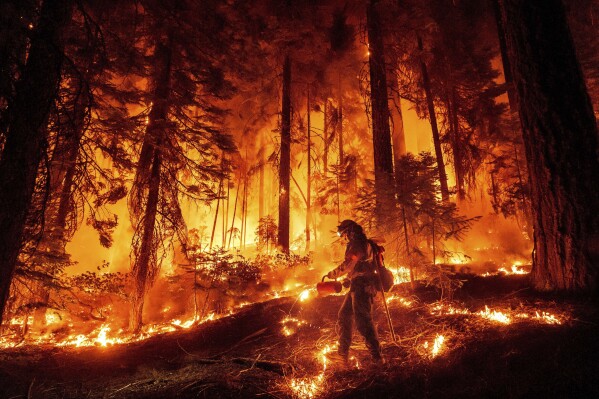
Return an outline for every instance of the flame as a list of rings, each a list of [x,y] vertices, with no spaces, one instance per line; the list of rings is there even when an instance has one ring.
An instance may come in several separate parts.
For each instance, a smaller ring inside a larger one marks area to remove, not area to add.
[[[430,351],[430,357],[433,358],[437,357],[441,351],[443,347],[444,341],[445,343],[445,338],[443,335],[437,334],[432,344],[432,347]],[[424,349],[428,350],[429,346],[429,342],[427,340],[423,345]]]
[[[485,309],[478,312],[474,313],[467,309],[461,309],[454,307],[450,304],[438,303],[430,308],[430,313],[435,316],[448,315],[474,315],[496,322],[503,324],[511,324],[514,318],[525,319],[533,319],[548,324],[563,324],[563,318],[560,318],[553,314],[543,311],[535,310],[533,315],[521,312],[511,316],[504,311],[491,310],[487,305]]]
[[[395,301],[399,302],[400,304],[401,305],[405,307],[411,307],[413,302],[403,297],[397,296],[393,294],[385,298],[388,304],[389,303]]]
[[[325,372],[327,368],[328,360],[327,355],[336,348],[336,345],[332,345],[326,344],[323,349],[317,353],[317,358],[319,358],[322,363],[323,368],[321,372],[314,377],[296,378],[290,379],[289,386],[294,395],[295,396],[301,399],[312,399],[324,392]],[[359,366],[359,364],[356,359],[356,365]]]
[[[389,269],[392,273],[394,277],[394,284],[399,284],[407,282],[410,282],[410,272],[409,268],[401,266],[400,266],[396,268],[394,267],[389,267]]]
[[[556,316],[543,311],[543,312],[540,313],[536,310],[534,318],[537,319],[541,320],[548,324],[558,324],[558,325],[562,324],[562,321],[557,318]]]
[[[302,302],[306,301],[310,296],[310,291],[311,290],[307,289],[303,291],[302,292],[299,297],[299,301]]]
[[[482,310],[478,312],[479,315],[484,318],[504,324],[510,324],[512,321],[510,317],[503,313],[498,311],[491,311],[485,304],[485,309],[483,312]]]
[[[482,274],[483,277],[495,276],[500,274],[511,275],[522,275],[527,274],[530,272],[521,267],[523,262],[517,261],[511,266],[510,270],[509,270],[504,267],[499,268],[496,272],[487,272]]]
[[[59,323],[61,320],[60,316],[56,313],[54,313],[46,312],[45,317],[46,325],[50,325]]]

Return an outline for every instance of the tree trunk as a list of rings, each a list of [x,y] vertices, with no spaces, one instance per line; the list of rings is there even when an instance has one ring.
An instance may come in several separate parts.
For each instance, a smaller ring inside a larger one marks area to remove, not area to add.
[[[426,64],[421,57],[420,64],[423,86],[425,93],[432,132],[440,184],[442,197],[443,201],[449,201],[449,194],[446,171],[444,162],[436,116],[428,71]],[[422,40],[418,34],[417,37],[418,49],[423,53],[423,47]]]
[[[291,126],[291,61],[289,55],[287,55],[284,62],[283,73],[282,104],[281,127],[280,159],[279,166],[279,212],[278,235],[278,244],[283,252],[289,254],[289,248],[290,234],[289,230],[290,226],[290,164]]]
[[[519,106],[531,188],[535,249],[533,253],[532,285],[539,290],[597,291],[598,286],[598,272],[599,192],[596,186],[599,173],[597,125],[579,64],[577,60],[563,5],[560,0],[502,0],[502,15],[506,33],[506,43]]]
[[[140,222],[136,227],[143,229],[138,235],[139,242],[132,270],[134,285],[132,304],[132,312],[130,323],[133,332],[138,333],[142,326],[142,317],[145,293],[152,282],[157,270],[156,257],[156,241],[155,230],[157,218],[162,164],[161,146],[165,133],[166,124],[168,119],[171,72],[171,52],[170,45],[161,42],[156,45],[155,60],[153,105],[149,114],[149,118],[135,179],[139,192],[147,192],[145,200],[141,204],[146,204]],[[151,160],[149,172],[146,168],[148,164],[147,159]]]
[[[458,98],[455,86],[451,90],[451,99],[448,104],[449,108],[447,109],[451,109],[450,116],[450,124],[451,128],[452,144],[454,163],[455,176],[457,196],[458,200],[462,200],[465,199],[464,177],[464,171],[462,149],[462,144],[460,134]]]
[[[367,10],[367,18],[369,50],[370,87],[371,97],[373,144],[375,178],[376,210],[377,226],[380,227],[392,208],[394,202],[393,177],[393,159],[391,145],[391,139],[389,123],[389,111],[384,50],[379,16],[376,7],[376,0],[371,0]]]
[[[215,235],[218,218],[221,199],[222,194],[223,178],[221,177],[218,188],[217,199],[216,209],[211,233],[211,237],[209,246],[209,250],[212,250],[214,238]]]
[[[407,154],[403,117],[401,109],[401,99],[399,95],[399,90],[397,74],[397,57],[392,53],[390,65],[386,68],[387,72],[387,82],[389,86],[389,99],[392,101],[389,107],[390,111],[391,132],[393,149],[393,156],[395,161]]]
[[[241,234],[240,241],[241,239],[240,245],[244,250],[246,243],[247,221],[247,206],[248,190],[249,178],[247,173],[244,180],[244,186],[242,202],[242,225]]]
[[[236,189],[236,197],[235,197],[233,213],[232,218],[231,227],[229,231],[229,238],[228,242],[227,249],[229,249],[231,245],[232,235],[233,237],[233,231],[235,227],[235,222],[236,212],[239,194],[239,184]]]
[[[344,159],[343,136],[343,92],[342,88],[340,75],[339,74],[338,83],[338,93],[339,97],[338,112],[338,118],[337,122],[338,126],[338,137],[339,159],[339,163],[340,169],[344,163]]]
[[[305,230],[306,234],[306,246],[305,250],[308,254],[310,250],[310,233],[311,211],[311,130],[310,107],[311,107],[310,100],[310,85],[308,85],[307,100],[307,177],[306,200],[306,226]]]
[[[492,0],[497,29],[501,57],[504,76],[507,92],[509,105],[511,112],[517,112],[516,97],[510,64],[506,45],[505,30],[501,15],[501,11],[499,1],[501,0]]]
[[[259,153],[260,164],[259,173],[259,219],[260,221],[264,216],[265,218],[264,209],[265,184],[265,179],[264,170],[266,162],[264,154],[264,147],[261,147]]]
[[[328,97],[324,100],[323,111],[323,116],[324,114],[323,123],[323,136],[324,140],[323,161],[323,176],[326,182],[328,172],[329,138],[328,134],[329,126],[327,117],[328,107]]]
[[[60,72],[63,58],[60,37],[61,29],[69,22],[72,9],[72,0],[45,0],[42,6],[38,26],[32,38],[27,63],[16,87],[16,95],[9,123],[6,141],[0,162],[0,324],[8,298],[10,286],[15,268],[16,260],[21,248],[27,212],[30,206],[35,184],[39,162],[44,151],[43,145],[48,115],[55,99],[61,77]]]
[[[148,285],[152,280],[153,273],[150,259],[156,250],[155,245],[155,229],[160,186],[161,162],[160,150],[155,148],[149,183],[146,207],[142,225],[142,230],[140,249],[132,271],[134,280],[133,305],[132,310],[131,325],[133,333],[138,333],[142,326],[143,306]]]

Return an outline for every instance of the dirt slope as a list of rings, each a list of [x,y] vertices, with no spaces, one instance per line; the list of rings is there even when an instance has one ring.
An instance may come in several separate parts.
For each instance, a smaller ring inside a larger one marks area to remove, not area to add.
[[[104,348],[55,348],[29,347],[6,350],[0,353],[0,397],[5,398],[270,398],[316,397],[331,398],[462,398],[599,397],[599,318],[595,303],[579,298],[560,298],[535,295],[527,289],[525,277],[510,276],[485,278],[469,277],[453,302],[438,302],[438,293],[424,288],[411,292],[405,287],[399,287],[388,302],[398,341],[393,344],[380,298],[376,302],[375,317],[387,362],[382,368],[372,367],[362,341],[358,336],[351,353],[355,358],[347,368],[329,355],[325,369],[321,352],[336,342],[335,321],[342,297],[311,298],[301,303],[295,298],[281,298],[247,306],[234,315],[174,333],[162,335],[137,343]]]

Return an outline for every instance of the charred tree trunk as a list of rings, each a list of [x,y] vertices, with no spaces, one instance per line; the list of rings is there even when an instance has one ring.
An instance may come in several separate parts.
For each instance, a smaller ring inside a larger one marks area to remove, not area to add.
[[[384,50],[379,16],[376,7],[376,0],[371,0],[367,10],[367,19],[369,50],[370,87],[371,97],[373,141],[374,164],[375,172],[376,213],[377,225],[380,227],[392,208],[394,202],[393,177],[393,159],[391,145],[391,139],[389,123],[389,111]]]
[[[390,111],[391,132],[393,149],[394,160],[396,161],[407,153],[402,111],[401,110],[401,98],[399,94],[399,90],[397,72],[397,57],[392,54],[390,64],[387,68],[387,82],[389,86],[389,98],[391,102],[389,107]]]
[[[459,109],[457,92],[454,86],[451,91],[451,98],[448,104],[450,111],[450,124],[451,128],[452,144],[454,163],[455,176],[457,196],[458,200],[463,200],[465,198],[464,177],[464,169],[461,145],[459,118]]]
[[[240,240],[240,247],[245,248],[246,241],[247,223],[247,203],[248,191],[249,177],[246,173],[244,181],[244,186],[242,202],[242,224]]]
[[[171,55],[170,44],[159,42],[156,46],[155,61],[153,105],[149,115],[149,119],[137,169],[134,183],[140,196],[145,194],[145,198],[138,201],[133,213],[143,213],[139,219],[136,228],[142,230],[137,232],[135,237],[139,242],[133,244],[136,249],[132,273],[134,282],[132,312],[130,323],[133,331],[138,334],[142,326],[142,317],[145,294],[152,283],[157,272],[156,247],[157,238],[155,232],[157,220],[162,164],[161,146],[165,135],[166,124],[168,119],[171,75]]]
[[[235,227],[235,223],[236,213],[240,187],[238,183],[238,185],[236,189],[236,193],[232,218],[231,227],[229,231],[229,237],[227,247],[228,250],[230,248],[233,235],[233,231]]]
[[[501,17],[501,11],[499,1],[501,0],[492,0],[497,29],[499,43],[503,69],[509,104],[511,112],[517,112],[516,98],[513,80],[509,58],[507,52],[504,24]]]
[[[311,108],[310,99],[310,85],[308,85],[307,100],[307,176],[306,199],[306,246],[305,250],[308,254],[310,250],[310,239],[311,241],[310,233],[311,211],[311,129],[310,106]]]
[[[21,72],[22,66],[25,62],[28,50],[29,40],[29,32],[21,26],[24,22],[23,16],[33,14],[32,8],[38,6],[32,2],[25,2],[21,0],[5,0],[1,2],[2,6],[2,12],[0,15],[0,47],[0,158],[6,138],[6,135],[9,124],[10,117],[9,113],[13,107],[13,102],[15,95],[15,81]]]
[[[449,201],[449,194],[447,178],[441,145],[440,138],[431,87],[430,80],[428,74],[428,70],[423,58],[421,58],[420,63],[422,82],[425,93],[429,116],[431,126],[439,176],[442,197],[443,201]],[[423,52],[423,45],[421,37],[417,34],[417,40],[418,48],[421,53]]]
[[[264,154],[264,148],[262,147],[259,152],[260,165],[259,172],[259,221],[265,216],[264,211],[265,181],[264,169],[266,162]]]
[[[532,285],[539,290],[598,291],[599,193],[596,186],[599,173],[597,125],[579,64],[577,60],[563,5],[560,0],[502,0],[502,16],[506,31],[506,43],[519,106],[531,188],[535,249],[533,253]]]
[[[222,194],[223,182],[223,178],[221,177],[218,188],[217,197],[217,201],[214,219],[211,234],[210,242],[209,246],[209,250],[212,250],[216,229],[219,213],[220,205]]]
[[[131,323],[132,330],[135,334],[139,332],[143,324],[142,318],[146,292],[154,274],[151,263],[151,257],[155,255],[156,249],[154,245],[156,240],[155,234],[156,220],[160,188],[161,158],[160,150],[156,148],[154,152],[148,190],[147,201],[144,217],[141,225],[142,231],[140,248],[133,269],[134,286]]]
[[[289,233],[290,223],[290,156],[291,134],[291,61],[289,56],[287,55],[284,62],[283,73],[282,104],[281,127],[280,159],[279,166],[279,212],[278,235],[278,244],[283,252],[289,254],[290,231]]]
[[[18,254],[21,248],[27,212],[31,202],[37,174],[38,166],[44,150],[46,124],[49,113],[57,94],[58,86],[61,78],[62,48],[60,33],[63,27],[69,22],[72,9],[72,0],[45,0],[42,6],[38,26],[32,38],[27,63],[16,87],[16,95],[9,123],[7,137],[0,163],[0,324],[6,304]]]
[[[339,76],[338,87],[339,103],[337,124],[338,126],[338,138],[339,160],[339,165],[341,170],[344,161],[343,128],[343,92],[342,88],[340,74]]]
[[[324,138],[323,142],[324,146],[323,155],[323,175],[326,180],[328,172],[329,148],[329,135],[328,133],[329,129],[329,125],[327,117],[328,113],[328,97],[324,100],[323,111],[323,138]]]

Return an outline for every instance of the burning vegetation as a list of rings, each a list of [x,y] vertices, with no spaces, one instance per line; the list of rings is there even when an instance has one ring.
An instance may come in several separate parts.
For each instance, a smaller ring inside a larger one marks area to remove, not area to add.
[[[584,397],[599,396],[596,298],[599,285],[599,219],[597,106],[599,97],[599,32],[593,16],[599,12],[597,0],[500,0],[200,1],[5,0],[0,7],[0,378],[15,384],[0,387],[0,397],[54,398],[261,397],[309,399],[351,397]],[[345,353],[348,311],[363,336]],[[337,315],[345,297],[355,302]],[[364,247],[357,247],[359,229]]]

